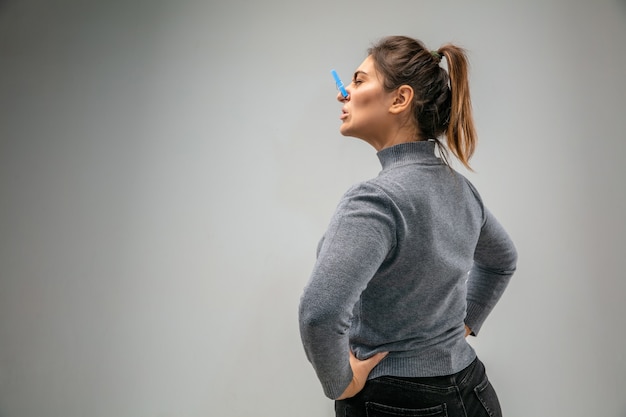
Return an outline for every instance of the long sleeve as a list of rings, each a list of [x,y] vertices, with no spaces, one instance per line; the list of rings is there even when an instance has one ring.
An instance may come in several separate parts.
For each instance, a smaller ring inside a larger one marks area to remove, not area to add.
[[[465,321],[474,335],[478,334],[482,325],[504,292],[516,268],[517,253],[513,243],[506,232],[493,215],[485,208],[485,221],[482,227],[474,257],[474,263],[468,278],[467,305],[467,315]]]
[[[350,350],[361,360],[383,351],[390,353],[368,374],[370,379],[386,375],[406,377],[424,377],[453,374],[467,367],[477,355],[464,336],[464,322],[477,332],[504,290],[515,267],[516,252],[508,236],[492,215],[486,211],[479,194],[467,179],[449,168],[436,156],[434,143],[422,141],[400,144],[383,149],[378,153],[383,169],[378,176],[353,187],[342,198],[318,249],[318,258],[300,301],[299,312],[300,332],[305,352],[317,375],[326,396],[333,400],[343,393],[353,377],[349,359]]]
[[[300,331],[304,349],[322,385],[325,395],[332,399],[337,398],[345,389],[353,377],[349,362],[349,332],[354,307],[363,292],[394,244],[395,235],[393,218],[388,207],[390,203],[383,192],[375,186],[364,183],[352,188],[343,197],[332,219],[319,250],[317,261],[300,301],[299,315]]]

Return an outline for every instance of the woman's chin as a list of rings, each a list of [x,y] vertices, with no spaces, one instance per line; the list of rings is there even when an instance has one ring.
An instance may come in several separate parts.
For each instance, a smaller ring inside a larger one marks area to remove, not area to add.
[[[353,134],[350,129],[348,125],[345,123],[341,125],[339,129],[340,134],[347,137],[352,136],[353,136]]]

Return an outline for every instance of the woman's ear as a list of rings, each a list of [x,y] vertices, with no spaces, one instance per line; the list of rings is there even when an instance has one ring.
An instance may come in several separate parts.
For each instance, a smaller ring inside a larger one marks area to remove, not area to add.
[[[408,85],[403,85],[398,87],[394,93],[393,101],[389,110],[392,114],[397,114],[401,113],[410,108],[413,100],[414,92],[412,87]]]

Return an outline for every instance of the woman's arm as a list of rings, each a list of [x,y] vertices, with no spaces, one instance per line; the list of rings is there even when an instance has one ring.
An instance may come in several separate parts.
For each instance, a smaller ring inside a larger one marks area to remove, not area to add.
[[[485,208],[485,219],[474,255],[474,264],[470,272],[468,281],[466,325],[471,328],[471,335],[477,335],[485,320],[503,294],[516,268],[517,258],[516,249],[508,234],[492,214]]]
[[[300,301],[299,317],[301,338],[307,357],[312,364],[327,396],[334,399],[346,394],[346,389],[358,379],[356,386],[363,382],[361,376],[355,375],[350,359],[349,332],[354,306],[395,243],[395,228],[387,196],[375,186],[365,183],[348,191],[340,203],[326,233],[311,276]]]

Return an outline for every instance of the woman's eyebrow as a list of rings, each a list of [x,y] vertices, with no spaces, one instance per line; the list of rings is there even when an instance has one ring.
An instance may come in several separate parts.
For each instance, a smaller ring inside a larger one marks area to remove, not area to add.
[[[353,79],[356,79],[359,74],[363,74],[367,76],[367,73],[366,72],[361,70],[357,70],[354,74]]]

